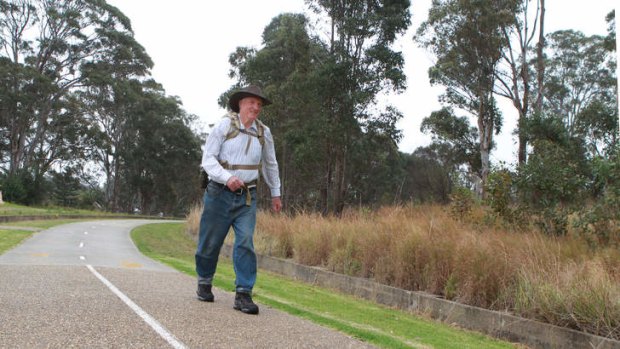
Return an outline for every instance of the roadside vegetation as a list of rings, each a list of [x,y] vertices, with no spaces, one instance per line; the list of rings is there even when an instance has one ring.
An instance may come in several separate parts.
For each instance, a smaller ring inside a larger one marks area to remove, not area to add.
[[[8,202],[5,202],[0,205],[0,216],[52,216],[75,215],[90,215],[88,216],[99,215],[103,216],[112,214],[108,212],[96,211],[70,207],[50,206],[45,206],[39,207],[16,204]]]
[[[301,264],[322,267],[332,271],[354,276],[369,278],[381,283],[409,290],[429,292],[461,303],[502,311],[553,324],[620,340],[620,251],[615,245],[592,247],[587,240],[570,232],[563,236],[548,236],[533,230],[512,231],[490,220],[480,208],[469,210],[467,214],[456,217],[450,207],[434,205],[386,207],[375,211],[361,209],[347,211],[341,218],[325,217],[318,214],[302,213],[293,216],[259,213],[255,244],[259,253],[282,258],[290,258]],[[188,232],[195,237],[201,209],[197,206],[188,217]]]
[[[35,232],[23,230],[9,230],[0,228],[0,254],[1,254],[12,248],[20,243],[24,240],[31,236]]]
[[[456,329],[445,324],[397,310],[333,291],[292,281],[269,272],[261,271],[254,291],[255,299],[263,304],[335,329],[383,348],[514,348],[513,344],[493,339],[478,333]],[[146,255],[169,265],[189,275],[195,276],[194,263],[195,242],[186,232],[186,225],[181,223],[144,225],[133,230],[131,234],[140,251]],[[222,290],[234,291],[234,273],[232,265],[228,260],[221,260],[218,266],[217,276],[214,281],[215,286]]]

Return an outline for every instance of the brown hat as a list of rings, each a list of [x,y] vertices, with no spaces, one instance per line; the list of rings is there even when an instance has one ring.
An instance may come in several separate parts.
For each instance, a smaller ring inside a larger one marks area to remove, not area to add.
[[[237,91],[230,96],[228,104],[231,110],[238,113],[239,111],[239,101],[244,98],[252,96],[253,97],[257,97],[263,100],[263,106],[267,106],[273,103],[263,95],[261,90],[258,86],[252,85],[248,86],[243,88]]]

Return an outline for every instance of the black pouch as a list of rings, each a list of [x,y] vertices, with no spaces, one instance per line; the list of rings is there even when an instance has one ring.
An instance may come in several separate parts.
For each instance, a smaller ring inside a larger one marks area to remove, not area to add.
[[[204,169],[201,169],[201,179],[200,177],[201,187],[202,189],[206,189],[208,185],[209,179],[208,175]]]

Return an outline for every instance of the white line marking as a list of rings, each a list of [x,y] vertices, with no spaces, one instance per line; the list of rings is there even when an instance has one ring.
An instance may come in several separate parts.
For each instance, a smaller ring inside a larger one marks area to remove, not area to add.
[[[83,248],[84,246],[84,242],[80,242],[79,247],[79,248]]]
[[[85,256],[80,256],[80,258],[79,256],[80,260],[85,260],[86,259]]]
[[[91,265],[87,265],[87,268],[103,283],[117,296],[138,315],[175,349],[187,349],[187,347],[165,328],[155,319],[147,313],[125,295],[109,281],[95,270]]]
[[[83,233],[86,235],[88,235],[88,232],[86,231]]]

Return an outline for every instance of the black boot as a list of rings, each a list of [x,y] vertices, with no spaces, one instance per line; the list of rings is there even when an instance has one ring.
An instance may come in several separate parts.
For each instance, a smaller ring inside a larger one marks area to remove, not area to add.
[[[198,287],[197,292],[196,290],[198,300],[203,301],[210,302],[214,302],[214,296],[212,292],[212,285],[203,284],[199,284]]]
[[[242,292],[237,292],[235,298],[235,302],[233,308],[247,314],[259,314],[259,307],[253,302],[250,294]]]

